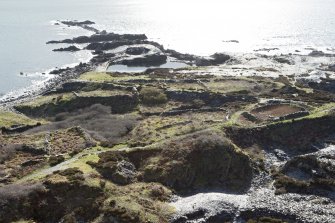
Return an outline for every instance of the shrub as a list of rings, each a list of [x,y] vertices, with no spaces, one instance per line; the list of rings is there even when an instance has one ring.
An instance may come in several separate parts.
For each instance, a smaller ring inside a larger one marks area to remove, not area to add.
[[[54,166],[64,161],[66,159],[62,156],[51,156],[49,159],[49,164],[50,166]]]
[[[167,102],[168,100],[166,95],[163,90],[153,87],[144,87],[146,88],[142,88],[140,92],[140,97],[142,101],[143,104],[150,105],[154,105],[163,104]]]
[[[11,144],[9,145],[0,145],[0,164],[4,163],[5,161],[10,159],[15,155],[17,150],[20,146],[18,145]]]

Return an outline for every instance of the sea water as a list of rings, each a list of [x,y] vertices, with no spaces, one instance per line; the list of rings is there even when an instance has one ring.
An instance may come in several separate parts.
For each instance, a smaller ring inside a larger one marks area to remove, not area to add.
[[[51,52],[62,45],[46,45],[46,41],[68,38],[91,33],[80,29],[54,25],[54,20],[91,20],[96,22],[96,28],[118,33],[144,33],[152,40],[160,43],[169,48],[184,52],[202,55],[209,55],[216,52],[251,52],[264,48],[279,48],[272,53],[287,53],[299,51],[306,54],[312,48],[333,52],[335,47],[335,0],[329,0],[195,0],[60,0],[56,1],[44,0],[0,0],[0,95],[13,91],[33,86],[51,77],[46,71],[53,68],[88,60],[91,56],[89,52],[68,53],[64,52]]]

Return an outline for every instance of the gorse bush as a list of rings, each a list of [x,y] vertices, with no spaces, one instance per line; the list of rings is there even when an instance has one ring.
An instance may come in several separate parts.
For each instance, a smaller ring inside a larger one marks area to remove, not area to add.
[[[167,102],[168,100],[166,95],[163,90],[153,87],[144,87],[146,88],[142,88],[140,92],[140,97],[143,104],[150,105],[154,105],[163,104]]]

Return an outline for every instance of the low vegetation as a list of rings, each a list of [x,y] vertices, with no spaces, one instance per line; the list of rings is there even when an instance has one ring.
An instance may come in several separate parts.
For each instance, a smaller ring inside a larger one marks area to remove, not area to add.
[[[151,105],[151,106],[163,104],[167,102],[167,97],[163,90],[153,87],[143,87],[140,92],[140,96],[142,103],[146,104],[147,105]]]
[[[335,129],[333,104],[328,99],[334,96],[321,91],[306,91],[307,86],[297,88],[286,78],[226,77],[194,73],[204,72],[204,68],[188,68],[182,71],[152,70],[138,74],[99,72],[84,73],[79,78],[33,100],[19,104],[14,107],[24,114],[9,112],[0,112],[0,127],[11,128],[18,126],[33,125],[21,131],[3,131],[0,136],[0,222],[77,222],[164,223],[169,222],[175,211],[169,204],[174,195],[188,195],[206,191],[224,191],[244,195],[252,186],[253,179],[264,179],[275,186],[276,194],[291,193],[320,195],[326,197],[328,192],[333,193],[335,186],[331,157],[311,158],[306,153],[315,152],[317,146],[334,141],[332,133]],[[257,222],[268,223],[285,223],[285,219],[272,214],[256,216],[252,213],[244,219],[249,223]],[[306,173],[307,179],[298,179],[292,170]],[[278,72],[264,67],[255,70]],[[301,116],[289,116],[297,112],[306,112]],[[273,160],[282,161],[283,167],[278,166]]]

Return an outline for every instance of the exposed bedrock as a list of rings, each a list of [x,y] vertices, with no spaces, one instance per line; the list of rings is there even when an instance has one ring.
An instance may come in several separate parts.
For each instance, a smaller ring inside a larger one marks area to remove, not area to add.
[[[158,48],[163,51],[163,46],[155,42],[150,41],[146,40],[138,39],[131,40],[127,39],[121,39],[119,40],[115,40],[107,42],[95,42],[88,44],[88,46],[84,49],[90,50],[101,51],[112,50],[118,47],[123,46],[129,46],[142,44],[146,44],[151,45]]]
[[[280,194],[283,193],[289,193],[312,194],[328,197],[335,199],[335,146],[331,146],[317,152],[305,155],[299,156],[293,158],[287,162],[280,168],[278,172],[274,173],[276,192]]]
[[[214,106],[220,106],[225,103],[237,101],[244,102],[257,102],[257,100],[255,97],[247,95],[231,94],[220,94],[208,92],[201,92],[183,91],[179,91],[167,90],[165,93],[169,99],[179,101],[186,102],[191,101],[197,99],[203,100],[207,105]]]
[[[128,182],[134,174],[135,168],[130,168],[126,171],[121,171],[119,167],[120,162],[128,163],[127,166],[131,167],[130,163],[134,164],[136,171],[136,180],[148,182],[159,182],[182,193],[192,193],[199,190],[225,190],[235,192],[242,192],[248,190],[251,184],[252,172],[251,162],[248,156],[244,154],[223,136],[209,131],[203,134],[195,134],[184,138],[180,140],[174,140],[156,148],[136,149],[121,153],[110,151],[99,155],[100,159],[98,163],[93,165],[106,177],[113,180],[117,183],[121,182],[115,177],[120,175],[120,171],[129,173],[122,183]],[[135,181],[133,177],[131,181]]]
[[[310,82],[309,81],[308,86],[314,89],[325,91],[333,93],[335,93],[335,81],[334,79],[322,78],[321,77],[321,82]],[[335,64],[334,66],[334,72],[335,70]]]
[[[249,147],[256,144],[261,146],[266,149],[272,149],[279,147],[289,154],[294,155],[303,154],[315,151],[312,143],[321,143],[328,137],[333,135],[335,130],[335,119],[333,115],[321,117],[320,118],[296,120],[291,122],[281,123],[258,127],[248,128],[230,127],[226,129],[229,136],[236,144],[243,148]]]

